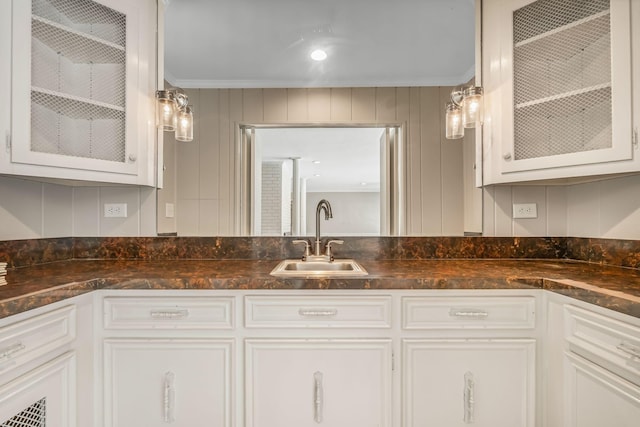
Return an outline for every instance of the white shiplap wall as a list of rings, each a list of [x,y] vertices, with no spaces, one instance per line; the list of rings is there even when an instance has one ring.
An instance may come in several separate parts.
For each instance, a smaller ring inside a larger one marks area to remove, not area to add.
[[[307,89],[192,89],[187,92],[196,112],[195,143],[176,144],[176,229],[171,229],[172,225],[161,213],[158,222],[162,232],[177,231],[179,235],[233,235],[235,175],[234,133],[238,123],[259,124],[329,123],[352,124],[407,124],[408,176],[407,189],[408,207],[407,230],[409,235],[461,235],[463,231],[463,141],[449,141],[444,138],[444,105],[452,89],[447,87],[406,88],[329,88]],[[162,201],[165,197],[163,189],[158,196]]]

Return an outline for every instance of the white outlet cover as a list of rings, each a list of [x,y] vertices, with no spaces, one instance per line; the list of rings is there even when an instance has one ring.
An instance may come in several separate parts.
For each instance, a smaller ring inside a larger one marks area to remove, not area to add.
[[[521,204],[513,204],[513,219],[532,218],[538,218],[537,211],[537,203],[523,203]]]
[[[127,218],[127,203],[104,203],[104,218]]]

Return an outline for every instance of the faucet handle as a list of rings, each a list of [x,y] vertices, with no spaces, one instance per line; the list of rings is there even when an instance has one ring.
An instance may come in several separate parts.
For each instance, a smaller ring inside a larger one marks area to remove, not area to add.
[[[303,261],[307,259],[307,257],[311,255],[311,247],[309,241],[308,241],[304,239],[297,239],[292,241],[293,244],[304,244],[305,246],[304,253],[302,257]]]
[[[333,255],[331,253],[331,244],[343,244],[344,242],[344,240],[329,240],[326,245],[326,249],[325,256],[329,257],[329,258],[332,262],[334,259]]]

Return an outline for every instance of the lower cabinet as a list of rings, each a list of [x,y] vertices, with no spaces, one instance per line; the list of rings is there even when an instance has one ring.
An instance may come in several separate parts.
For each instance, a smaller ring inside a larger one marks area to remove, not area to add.
[[[470,424],[481,427],[533,427],[535,423],[535,339],[455,340],[419,340],[403,340],[403,423],[405,427],[441,426],[456,427]]]
[[[391,391],[392,375],[392,344],[390,339],[365,339],[361,340],[343,339],[319,340],[284,339],[247,339],[246,344],[245,395],[246,401],[246,427],[299,427],[323,425],[334,427],[370,426],[391,427],[392,403]]]
[[[637,427],[640,419],[640,387],[616,375],[585,359],[570,353],[565,353],[565,384],[568,400],[565,404],[565,427],[600,427],[604,426],[627,427]]]
[[[232,426],[233,413],[231,404],[233,340],[192,339],[107,339],[104,343],[104,376],[105,426],[131,427],[169,425],[197,427],[214,426]]]
[[[0,425],[8,427],[72,427],[76,425],[75,418],[75,356],[74,352],[68,352],[20,376],[7,384],[0,386]]]

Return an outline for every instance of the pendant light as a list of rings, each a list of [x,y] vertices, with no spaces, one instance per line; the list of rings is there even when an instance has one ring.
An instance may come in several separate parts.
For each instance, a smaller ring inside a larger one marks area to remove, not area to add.
[[[465,128],[473,128],[482,125],[483,119],[483,91],[482,87],[470,87],[463,90],[462,108],[463,124]]]
[[[446,113],[445,118],[445,135],[447,139],[458,139],[464,137],[464,128],[471,128],[480,127],[483,123],[483,88],[479,86],[470,86],[465,88],[459,88],[452,90],[450,97],[451,101],[447,103],[445,109]]]
[[[462,121],[462,110],[460,106],[452,102],[448,102],[446,105],[446,135],[445,135],[447,139],[458,139],[464,137],[464,129]]]
[[[191,106],[186,106],[182,109],[179,109],[177,113],[177,125],[175,131],[175,139],[178,141],[188,142],[193,140],[193,114]]]

